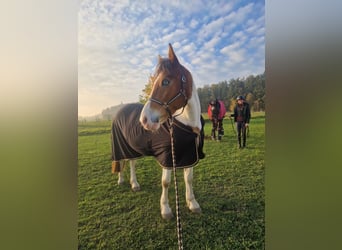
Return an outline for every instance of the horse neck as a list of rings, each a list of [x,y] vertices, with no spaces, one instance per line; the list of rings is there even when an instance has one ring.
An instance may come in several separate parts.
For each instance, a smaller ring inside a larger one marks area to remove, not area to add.
[[[200,118],[201,114],[200,103],[196,88],[193,82],[192,90],[192,94],[190,99],[188,99],[188,102],[183,111],[180,115],[176,117],[177,120],[184,124],[192,127],[201,130],[202,125],[201,124]],[[176,112],[176,113],[181,112],[182,108]]]

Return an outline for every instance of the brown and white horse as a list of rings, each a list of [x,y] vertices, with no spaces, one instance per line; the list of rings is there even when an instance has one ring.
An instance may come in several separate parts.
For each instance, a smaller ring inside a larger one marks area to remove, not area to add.
[[[163,127],[169,118],[173,116],[176,121],[190,128],[192,133],[194,133],[200,137],[200,131],[203,132],[201,118],[201,114],[199,98],[190,72],[183,66],[179,62],[170,43],[169,45],[168,58],[163,58],[159,57],[159,61],[154,76],[152,77],[153,81],[152,91],[148,100],[142,108],[139,119],[140,123],[144,130],[152,136],[159,132]],[[168,194],[168,189],[170,185],[172,169],[164,167],[162,171],[162,194],[160,200],[161,214],[164,219],[169,219],[173,217],[172,211],[169,205]],[[195,198],[192,185],[193,179],[193,168],[191,164],[190,167],[184,167],[184,178],[186,190],[186,204],[191,211],[197,213],[201,213],[201,208]],[[127,157],[130,162],[130,181],[132,189],[136,191],[140,189],[140,185],[137,181],[135,170],[135,160]],[[124,164],[119,165],[119,177],[118,182],[120,185],[123,181],[122,169]],[[203,153],[199,152],[201,154],[200,158],[204,157]]]

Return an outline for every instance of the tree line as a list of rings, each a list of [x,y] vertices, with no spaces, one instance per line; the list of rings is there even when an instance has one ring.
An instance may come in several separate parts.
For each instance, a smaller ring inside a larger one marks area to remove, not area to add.
[[[228,111],[232,111],[236,103],[236,96],[242,95],[250,105],[252,111],[265,111],[265,100],[266,96],[265,91],[265,73],[254,76],[255,75],[251,75],[245,78],[240,78],[232,79],[227,82],[226,80],[215,84],[207,85],[201,88],[197,88],[198,93],[202,112],[207,112],[207,108],[210,101],[215,99],[222,100],[225,104]]]
[[[206,114],[208,105],[211,100],[215,100],[216,98],[223,101],[226,107],[227,111],[232,112],[236,103],[236,96],[242,95],[250,105],[252,111],[265,111],[265,73],[254,76],[253,74],[245,78],[238,78],[227,81],[225,80],[216,84],[206,85],[200,88],[197,88],[201,107],[201,112]],[[87,119],[88,120],[97,120],[102,119],[111,120],[112,118],[121,107],[123,104],[121,104],[104,109],[101,114]],[[151,75],[139,98],[139,103],[146,103],[148,99],[152,89],[153,78]]]

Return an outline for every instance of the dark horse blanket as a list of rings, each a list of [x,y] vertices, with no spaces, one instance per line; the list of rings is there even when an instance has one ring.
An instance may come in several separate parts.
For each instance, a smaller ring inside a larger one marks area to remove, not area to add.
[[[173,168],[172,159],[170,129],[169,122],[163,123],[158,130],[154,132],[146,130],[142,127],[139,121],[140,114],[143,108],[142,104],[135,103],[125,105],[118,111],[113,120],[112,125],[112,172],[120,172],[120,160],[136,159],[145,156],[154,156],[160,165],[165,168]],[[200,135],[193,132],[192,128],[181,123],[175,119],[173,124],[174,142],[174,146],[176,162],[176,168],[182,168],[191,167],[198,163],[198,160],[204,158],[203,147],[204,131],[203,133],[204,120],[201,116],[202,128]]]

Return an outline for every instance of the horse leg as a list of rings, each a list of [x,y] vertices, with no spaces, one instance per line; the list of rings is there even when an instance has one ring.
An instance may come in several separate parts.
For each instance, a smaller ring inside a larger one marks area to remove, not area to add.
[[[135,166],[136,160],[130,160],[130,180],[131,188],[134,192],[139,191],[140,191],[140,186],[138,182],[137,181],[135,169]]]
[[[192,167],[190,168],[184,168],[184,178],[186,189],[186,201],[187,205],[192,212],[197,213],[201,213],[201,209],[198,203],[195,198],[193,191],[192,183],[193,181],[193,169]]]
[[[216,136],[217,124],[215,119],[213,119],[212,122],[212,131],[211,136],[212,140],[216,140]]]
[[[126,162],[125,161],[121,161],[120,164],[120,171],[118,173],[118,185],[122,185],[124,183],[124,179],[123,172],[125,165]]]
[[[222,119],[219,119],[218,122],[218,140],[221,140],[224,133],[223,130]]]
[[[163,168],[162,173],[162,193],[160,201],[161,211],[161,215],[163,219],[169,219],[173,218],[172,210],[171,209],[169,205],[168,194],[168,189],[170,185],[171,179],[171,170],[168,170]]]

